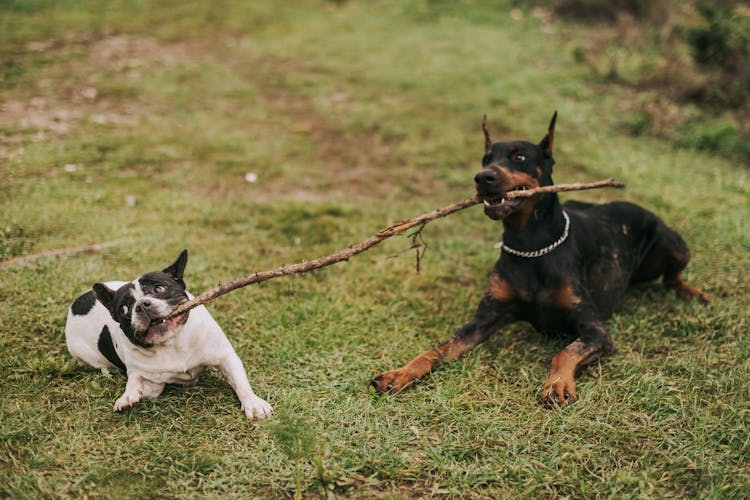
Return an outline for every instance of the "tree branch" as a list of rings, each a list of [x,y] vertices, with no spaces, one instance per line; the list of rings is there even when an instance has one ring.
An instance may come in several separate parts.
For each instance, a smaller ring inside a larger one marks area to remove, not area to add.
[[[273,270],[256,272],[247,276],[223,283],[181,304],[168,317],[176,316],[234,290],[245,286],[288,275],[302,273],[321,268],[343,261],[347,261],[353,256],[370,249],[384,240],[435,220],[480,203],[479,199],[475,197],[466,199],[416,217],[398,222],[384,229],[367,239],[338,252],[320,258],[289,265],[284,265]],[[588,183],[561,184],[520,191],[509,192],[505,196],[509,198],[529,197],[542,193],[582,190],[606,187],[614,187],[621,188],[625,185],[610,178],[600,181]]]

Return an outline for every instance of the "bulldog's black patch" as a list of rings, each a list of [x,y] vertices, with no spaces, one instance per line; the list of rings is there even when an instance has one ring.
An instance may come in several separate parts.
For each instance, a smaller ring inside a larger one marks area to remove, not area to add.
[[[116,352],[108,327],[105,324],[99,337],[97,346],[99,351],[103,354],[106,359],[116,366],[123,372],[127,372],[126,367]]]
[[[171,275],[165,272],[156,271],[147,273],[140,277],[138,281],[142,291],[145,295],[157,298],[165,301],[175,306],[188,299],[186,291],[186,285],[182,278]]]
[[[96,299],[92,291],[88,291],[76,299],[72,305],[71,310],[74,315],[82,316],[88,314],[92,309],[96,303]]]

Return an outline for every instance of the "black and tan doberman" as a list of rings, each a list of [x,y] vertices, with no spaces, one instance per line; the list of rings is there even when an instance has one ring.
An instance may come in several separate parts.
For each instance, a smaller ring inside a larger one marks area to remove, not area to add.
[[[430,372],[441,362],[454,359],[483,341],[503,326],[518,321],[526,321],[542,332],[554,331],[569,335],[573,341],[552,358],[549,376],[541,392],[541,400],[546,403],[565,403],[576,399],[575,374],[579,368],[615,350],[611,334],[605,323],[630,284],[662,277],[666,288],[672,289],[681,297],[709,303],[708,294],[687,285],[679,275],[690,260],[690,252],[681,236],[650,211],[628,202],[596,204],[571,201],[561,204],[556,193],[546,193],[527,198],[506,199],[505,194],[512,191],[552,185],[555,112],[546,135],[537,145],[526,141],[493,142],[484,121],[485,151],[481,169],[474,178],[478,195],[483,201],[485,215],[503,223],[502,254],[490,274],[487,290],[471,320],[456,331],[449,340],[421,354],[401,368],[376,375],[371,382],[379,393],[399,392]]]

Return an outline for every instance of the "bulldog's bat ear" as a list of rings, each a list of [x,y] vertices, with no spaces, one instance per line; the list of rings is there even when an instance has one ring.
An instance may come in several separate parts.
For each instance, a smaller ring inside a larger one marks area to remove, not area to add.
[[[92,288],[95,298],[104,305],[107,309],[111,311],[114,300],[115,291],[110,288],[106,285],[101,283],[95,283]]]
[[[188,258],[188,252],[186,248],[179,255],[175,261],[169,266],[163,270],[163,272],[171,275],[175,280],[179,281],[183,279],[184,273]]]
[[[551,119],[550,123],[548,127],[548,132],[546,136],[540,142],[539,146],[549,158],[552,156],[554,137],[554,131],[557,115],[557,111],[555,111]]]

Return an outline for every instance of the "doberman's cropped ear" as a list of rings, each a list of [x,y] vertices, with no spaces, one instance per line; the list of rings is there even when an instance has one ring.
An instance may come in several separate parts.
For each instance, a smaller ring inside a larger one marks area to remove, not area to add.
[[[485,141],[485,156],[490,155],[491,153],[491,148],[493,141],[490,135],[489,130],[487,124],[487,118],[486,114],[483,116],[482,127],[484,133]]]
[[[542,139],[539,145],[540,149],[549,157],[553,156],[552,155],[554,138],[554,131],[557,115],[557,111],[555,111],[551,119],[550,123],[548,127],[548,132],[546,136]]]
[[[175,261],[169,266],[163,270],[163,272],[171,275],[175,280],[180,281],[183,279],[184,271],[187,263],[188,257],[188,252],[186,248],[179,255]]]
[[[101,283],[95,283],[92,288],[95,298],[100,302],[111,312],[114,300],[115,291],[110,288],[106,285]]]

